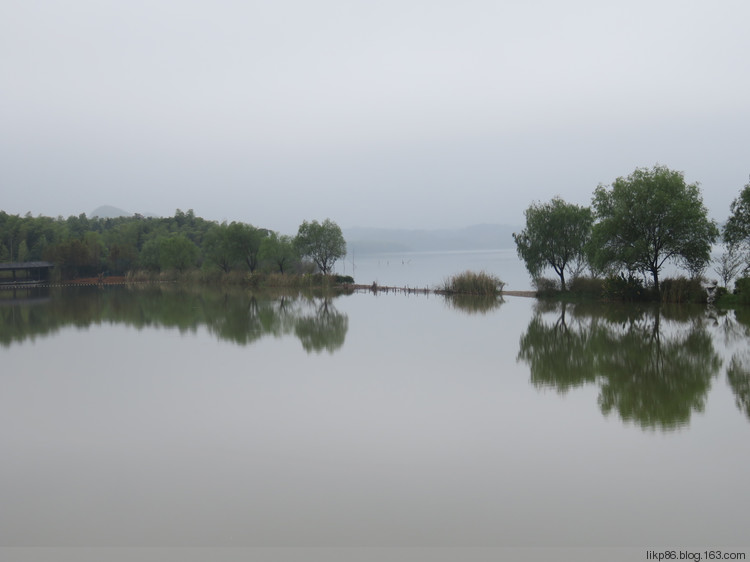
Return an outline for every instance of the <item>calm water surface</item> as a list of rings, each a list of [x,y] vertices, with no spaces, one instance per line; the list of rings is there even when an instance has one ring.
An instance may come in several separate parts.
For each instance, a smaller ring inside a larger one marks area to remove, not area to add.
[[[337,272],[341,274],[352,275],[357,283],[368,284],[375,282],[382,286],[389,286],[419,288],[433,288],[441,286],[446,279],[467,270],[487,272],[497,276],[506,284],[505,289],[519,291],[532,289],[532,283],[523,263],[518,257],[515,249],[499,249],[495,250],[410,252],[348,256],[346,260],[336,263]]]
[[[653,309],[633,306],[547,305],[516,297],[499,303],[446,300],[437,296],[355,294],[331,298],[292,295],[271,297],[241,292],[187,291],[166,288],[57,289],[38,294],[0,294],[0,545],[5,546],[657,546],[709,548],[747,545],[750,451],[750,318],[698,308]]]

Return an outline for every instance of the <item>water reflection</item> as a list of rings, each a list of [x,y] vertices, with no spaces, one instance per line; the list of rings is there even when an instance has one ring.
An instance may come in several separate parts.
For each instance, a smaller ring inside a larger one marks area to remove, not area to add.
[[[750,337],[750,311],[746,307],[729,311],[724,310],[710,309],[710,317],[715,328],[715,338],[729,348],[740,349],[732,353],[726,369],[727,381],[735,396],[735,402],[739,410],[750,420],[750,351],[746,350]]]
[[[339,312],[335,309],[330,298],[324,298],[317,305],[316,314],[310,314],[299,318],[295,326],[295,333],[302,343],[304,349],[309,352],[326,350],[331,353],[343,346],[348,327],[348,319],[346,315]]]
[[[348,317],[333,306],[335,295],[317,295],[294,292],[269,294],[234,290],[230,291],[198,290],[168,286],[150,286],[136,288],[114,287],[99,288],[93,287],[54,289],[39,289],[46,294],[28,294],[23,298],[3,299],[0,303],[0,345],[7,346],[40,336],[50,335],[68,326],[84,327],[105,322],[126,324],[141,329],[148,327],[176,328],[182,333],[194,332],[202,326],[218,338],[246,346],[268,336],[280,337],[294,334],[307,352],[334,352],[343,346],[348,328]]]
[[[693,412],[703,412],[712,377],[718,374],[722,362],[714,347],[712,338],[706,329],[705,309],[691,310],[686,307],[672,308],[644,308],[629,306],[574,305],[557,303],[540,303],[520,341],[519,359],[530,366],[532,384],[539,388],[553,388],[562,393],[587,384],[599,385],[598,403],[603,414],[617,413],[622,420],[632,422],[644,429],[672,430],[688,424]]]
[[[746,352],[742,354],[738,354],[733,356],[727,371],[727,378],[730,386],[734,392],[737,406],[750,420],[750,353]]]
[[[489,295],[482,296],[474,295],[458,295],[444,295],[446,304],[450,308],[469,314],[485,314],[499,308],[504,302],[503,298]]]

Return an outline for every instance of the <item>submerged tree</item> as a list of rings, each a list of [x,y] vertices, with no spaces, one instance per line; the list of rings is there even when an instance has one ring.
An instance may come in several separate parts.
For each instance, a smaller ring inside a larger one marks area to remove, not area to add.
[[[716,224],[708,218],[697,184],[686,184],[682,173],[658,165],[650,169],[637,169],[626,178],[617,178],[609,188],[600,184],[595,191],[593,201],[597,223],[593,226],[591,260],[599,267],[614,266],[651,275],[655,291],[659,293],[659,274],[666,261],[677,262],[692,272],[702,271],[710,260],[710,250],[719,233]]]
[[[567,203],[558,196],[547,203],[532,204],[525,212],[526,228],[519,234],[513,234],[519,256],[524,262],[531,276],[537,279],[545,268],[551,267],[559,277],[562,290],[566,290],[566,272],[574,273],[580,269],[576,266],[585,260],[584,250],[591,234],[593,219],[591,209]]]

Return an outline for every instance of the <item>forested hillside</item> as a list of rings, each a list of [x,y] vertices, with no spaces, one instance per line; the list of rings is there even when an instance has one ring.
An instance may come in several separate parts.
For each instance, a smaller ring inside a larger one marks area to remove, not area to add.
[[[89,218],[85,215],[53,218],[28,214],[21,216],[0,211],[0,262],[51,261],[57,266],[57,274],[63,278],[84,277],[102,274],[119,275],[138,269],[153,271],[174,270],[182,271],[192,268],[217,268],[226,272],[233,270],[255,271],[260,268],[283,272],[300,263],[292,238],[245,223],[218,223],[197,217],[192,210],[185,212],[178,209],[172,217],[159,218],[137,215],[113,218]]]

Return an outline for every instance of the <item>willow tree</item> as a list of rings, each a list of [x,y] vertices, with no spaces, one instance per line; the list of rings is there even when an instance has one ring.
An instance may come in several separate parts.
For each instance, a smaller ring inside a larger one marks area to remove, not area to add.
[[[526,227],[520,234],[513,234],[519,256],[524,262],[532,278],[537,279],[545,268],[552,268],[560,279],[561,289],[566,291],[566,272],[573,273],[579,269],[578,265],[585,260],[584,250],[591,234],[593,219],[590,208],[567,203],[558,197],[554,197],[550,202],[533,204],[525,211]]]
[[[335,262],[346,255],[346,243],[340,227],[330,219],[326,219],[322,224],[315,220],[311,222],[305,221],[299,226],[298,233],[294,240],[294,244],[300,255],[311,259],[325,276],[331,272]]]
[[[598,185],[592,198],[596,221],[592,234],[592,262],[599,267],[613,267],[651,275],[655,291],[659,294],[659,275],[665,263],[670,261],[689,270],[693,274],[702,271],[710,261],[710,251],[719,234],[716,224],[709,219],[697,184],[686,184],[683,173],[658,165],[650,169],[637,169],[626,178],[619,177],[609,186]]]

